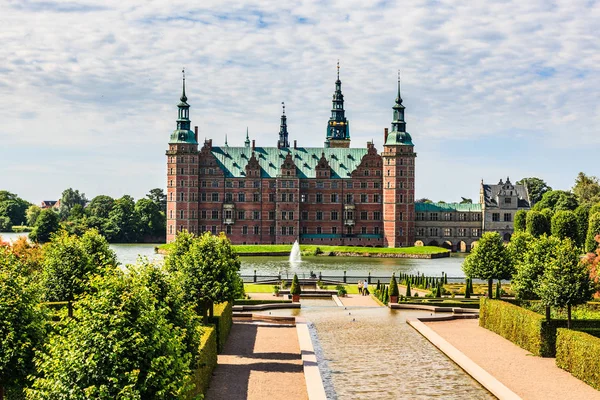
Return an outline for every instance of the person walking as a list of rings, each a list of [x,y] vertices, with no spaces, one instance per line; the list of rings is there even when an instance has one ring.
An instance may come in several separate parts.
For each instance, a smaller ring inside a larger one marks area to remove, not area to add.
[[[362,296],[363,290],[363,281],[359,281],[358,284],[358,290],[359,294],[361,294]]]
[[[368,296],[370,293],[368,289],[368,281],[365,281],[363,287],[363,296]]]

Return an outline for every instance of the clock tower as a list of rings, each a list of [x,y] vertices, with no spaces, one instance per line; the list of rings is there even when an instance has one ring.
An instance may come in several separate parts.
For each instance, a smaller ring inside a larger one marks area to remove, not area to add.
[[[328,122],[325,147],[340,148],[349,148],[350,142],[349,123],[345,116],[344,103],[343,95],[341,89],[341,82],[339,76],[339,62],[338,60],[337,69],[337,79],[335,83],[335,91],[333,96],[331,116]]]

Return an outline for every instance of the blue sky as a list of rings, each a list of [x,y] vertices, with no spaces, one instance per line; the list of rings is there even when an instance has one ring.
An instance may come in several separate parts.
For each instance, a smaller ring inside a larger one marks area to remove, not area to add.
[[[398,68],[402,73],[402,87],[407,123],[417,150],[417,197],[457,202],[461,196],[477,199],[480,179],[494,183],[500,179],[539,176],[556,188],[570,189],[578,171],[599,176],[598,151],[600,144],[600,42],[597,35],[600,18],[600,4],[596,1],[414,1],[410,2],[316,1],[279,2],[275,1],[41,1],[11,0],[0,3],[0,143],[0,188],[14,191],[32,202],[58,198],[63,189],[73,186],[91,198],[97,194],[142,196],[152,188],[166,186],[165,149],[174,125],[181,84],[181,69],[185,66],[192,124],[199,126],[200,136],[221,145],[227,133],[230,145],[242,145],[247,130],[260,146],[276,146],[281,102],[285,100],[291,141],[297,139],[301,146],[322,146],[330,110],[338,58],[341,64],[341,77],[354,148],[372,139],[381,151],[384,127],[390,127]]]

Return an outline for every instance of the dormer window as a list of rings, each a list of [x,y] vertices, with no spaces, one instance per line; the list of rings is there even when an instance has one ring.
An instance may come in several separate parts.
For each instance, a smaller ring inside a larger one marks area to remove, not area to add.
[[[504,203],[507,204],[511,204],[512,199],[510,197],[506,197],[504,200]],[[512,196],[512,191],[511,194]]]

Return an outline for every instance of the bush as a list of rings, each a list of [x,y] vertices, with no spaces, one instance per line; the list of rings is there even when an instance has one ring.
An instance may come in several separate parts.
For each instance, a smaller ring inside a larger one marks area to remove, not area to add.
[[[336,288],[339,297],[344,297],[347,295],[347,291],[345,286],[343,285],[337,285]]]
[[[526,230],[526,221],[527,211],[525,210],[520,210],[516,212],[514,219],[514,228],[515,232],[525,232]]]
[[[298,280],[297,274],[294,274],[293,281],[292,279],[292,284],[290,290],[290,294],[295,295],[300,295],[302,290],[301,291],[301,287],[299,283],[299,278]]]
[[[393,274],[390,282],[389,289],[389,295],[392,296],[399,296],[399,290],[396,279],[395,274]]]
[[[527,213],[526,218],[526,231],[535,237],[538,237],[545,233],[550,235],[550,221],[541,212],[532,210]]]
[[[600,390],[600,359],[597,354],[600,354],[600,338],[594,337],[587,333],[564,329],[558,329],[556,340],[556,365],[561,368],[571,373],[576,377],[598,390]]]
[[[286,300],[278,299],[274,300],[246,299],[237,299],[234,301],[234,305],[253,305],[270,304],[291,303],[293,302],[290,300]]]
[[[215,327],[205,326],[203,330],[199,352],[198,367],[192,371],[191,381],[195,386],[192,393],[189,394],[188,398],[192,398],[196,395],[200,394],[204,394],[210,382],[212,375],[212,373],[217,364],[217,335]]]
[[[217,341],[217,349],[219,353],[221,353],[227,340],[229,334],[231,330],[232,322],[232,306],[230,302],[223,302],[225,303],[214,304],[214,313],[213,317],[209,319],[209,322],[215,325],[216,329]]]

